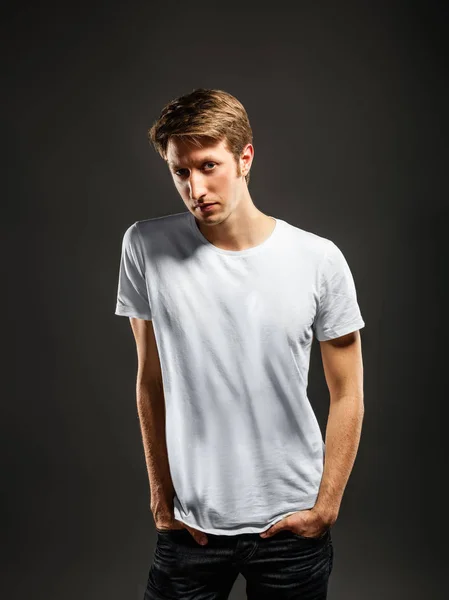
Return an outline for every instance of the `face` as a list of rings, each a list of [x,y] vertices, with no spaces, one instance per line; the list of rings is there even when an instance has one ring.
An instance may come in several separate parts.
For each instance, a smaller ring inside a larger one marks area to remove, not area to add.
[[[177,138],[170,138],[167,149],[167,162],[171,172],[175,186],[189,211],[202,223],[211,225],[220,223],[236,210],[247,192],[247,186],[244,178],[251,165],[253,154],[253,147],[249,143],[245,148],[237,165],[231,152],[227,148],[224,140],[217,143],[213,142],[200,148],[187,141]],[[209,209],[204,206],[209,203],[214,203]]]

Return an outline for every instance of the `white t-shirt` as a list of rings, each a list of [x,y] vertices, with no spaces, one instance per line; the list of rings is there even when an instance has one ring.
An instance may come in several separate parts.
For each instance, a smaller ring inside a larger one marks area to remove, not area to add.
[[[186,212],[136,222],[124,233],[115,315],[152,320],[161,363],[166,411],[166,438],[170,470],[175,490],[174,518],[207,533],[229,535],[264,531],[288,514],[314,506],[321,481],[325,446],[318,422],[307,395],[309,361],[313,335],[320,341],[335,338],[364,327],[351,271],[341,251],[332,241],[277,219],[273,232],[262,244],[240,251],[220,249],[208,241],[200,231],[193,214]]]

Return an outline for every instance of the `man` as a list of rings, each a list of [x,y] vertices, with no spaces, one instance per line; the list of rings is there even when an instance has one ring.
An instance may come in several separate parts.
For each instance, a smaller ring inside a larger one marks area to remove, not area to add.
[[[357,302],[353,278],[343,254],[333,242],[261,212],[254,205],[247,186],[254,153],[251,128],[244,107],[234,96],[220,90],[198,89],[169,103],[149,131],[150,140],[166,162],[187,212],[134,222],[123,235],[116,314],[130,317],[138,354],[137,401],[151,491],[151,505],[158,536],[144,599],[178,598],[184,600],[226,599],[239,572],[246,578],[248,599],[326,599],[333,554],[330,528],[335,522],[358,447],[363,416],[362,356],[359,329],[365,326]],[[331,394],[325,445],[306,390],[310,353],[314,335],[320,343],[325,377]]]

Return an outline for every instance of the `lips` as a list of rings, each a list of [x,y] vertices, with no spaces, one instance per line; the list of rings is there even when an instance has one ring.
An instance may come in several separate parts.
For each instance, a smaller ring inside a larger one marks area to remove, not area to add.
[[[207,212],[213,209],[213,207],[218,203],[206,203],[208,204],[199,205],[198,208],[203,212]]]

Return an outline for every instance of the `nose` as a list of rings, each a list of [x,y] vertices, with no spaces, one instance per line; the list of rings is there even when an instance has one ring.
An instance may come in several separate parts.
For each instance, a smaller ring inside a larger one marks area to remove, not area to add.
[[[203,177],[201,173],[195,173],[192,171],[190,176],[188,180],[188,184],[189,194],[191,200],[197,200],[202,197],[206,195],[206,191]]]

